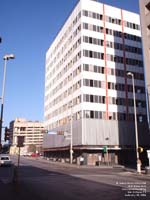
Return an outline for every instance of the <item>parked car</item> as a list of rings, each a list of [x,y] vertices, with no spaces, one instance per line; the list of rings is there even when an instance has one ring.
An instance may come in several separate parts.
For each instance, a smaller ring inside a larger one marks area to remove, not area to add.
[[[11,166],[12,162],[10,158],[10,156],[3,154],[4,155],[0,155],[0,166]]]
[[[39,154],[37,153],[33,153],[32,152],[31,157],[39,157]]]

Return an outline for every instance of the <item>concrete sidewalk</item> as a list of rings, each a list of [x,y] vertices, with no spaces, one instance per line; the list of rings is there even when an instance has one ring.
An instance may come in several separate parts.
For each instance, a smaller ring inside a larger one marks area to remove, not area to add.
[[[31,157],[28,159],[36,159],[42,162],[50,163],[50,164],[62,166],[67,167],[76,168],[80,168],[84,169],[85,167],[85,169],[89,168],[89,169],[93,168],[98,169],[122,169],[122,171],[130,172],[134,174],[140,175],[135,168],[131,167],[133,168],[129,167],[125,167],[124,165],[98,165],[100,166],[92,165],[82,165],[72,164],[64,162],[57,161],[47,160],[48,159],[37,157],[39,158],[31,158]],[[146,170],[144,169],[142,169],[141,172],[141,174],[149,177],[150,175],[150,174],[146,174]]]
[[[29,199],[33,200],[36,199],[40,200],[38,196],[30,190],[29,189],[28,187],[26,190],[26,185],[20,182],[18,183],[8,183],[6,184],[0,181],[0,199],[3,200],[11,200],[9,199],[16,200],[25,200]]]

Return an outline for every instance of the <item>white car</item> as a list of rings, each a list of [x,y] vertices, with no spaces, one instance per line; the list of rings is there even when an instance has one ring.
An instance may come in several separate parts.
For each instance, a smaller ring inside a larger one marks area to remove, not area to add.
[[[12,162],[10,158],[10,156],[6,155],[0,155],[0,166],[11,166]]]

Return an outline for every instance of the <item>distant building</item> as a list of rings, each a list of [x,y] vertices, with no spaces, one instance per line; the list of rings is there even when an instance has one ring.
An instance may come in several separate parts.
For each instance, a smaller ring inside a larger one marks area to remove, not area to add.
[[[147,94],[148,100],[149,116],[150,118],[150,0],[139,0],[140,8],[141,24],[142,32],[143,50],[144,62],[145,70],[146,84]]]
[[[9,126],[10,132],[10,142],[14,148],[15,147],[17,146],[17,137],[20,136],[24,136],[24,148],[21,149],[27,150],[27,148],[31,145],[35,145],[38,151],[42,146],[43,140],[43,136],[46,131],[45,130],[43,122],[35,121],[30,121],[25,119],[19,118],[17,118],[13,121],[11,121]]]
[[[124,155],[121,158],[127,161],[135,149],[135,140],[134,117],[132,82],[131,77],[127,77],[127,72],[131,72],[134,74],[137,112],[139,138],[140,144],[145,145],[147,140],[146,111],[146,100],[145,91],[144,72],[142,54],[141,33],[139,15],[135,13],[130,12],[94,1],[88,0],[80,0],[70,15],[52,43],[46,54],[45,94],[45,126],[50,131],[56,131],[63,136],[59,136],[59,143],[57,142],[56,135],[47,137],[44,141],[45,155],[49,156],[54,152],[62,151],[66,152],[69,147],[63,135],[66,132],[71,133],[71,127],[70,118],[73,117],[73,141],[74,157],[80,152],[87,155],[96,152],[103,153],[103,147],[107,146],[110,156],[110,161],[114,163],[114,157],[120,159],[120,155]]]

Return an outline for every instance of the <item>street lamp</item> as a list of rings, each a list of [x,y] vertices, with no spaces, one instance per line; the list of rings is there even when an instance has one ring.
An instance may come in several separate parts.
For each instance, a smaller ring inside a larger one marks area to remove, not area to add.
[[[146,94],[147,108],[147,120],[149,129],[150,131],[150,91],[149,87],[150,89],[150,84],[148,84],[146,90]]]
[[[109,167],[109,154],[108,150],[109,146],[109,137],[106,137],[105,140],[108,141],[108,145],[106,147],[105,145],[107,156],[107,163]]]
[[[1,140],[2,130],[3,116],[4,102],[4,97],[5,89],[6,75],[6,71],[7,61],[10,59],[14,59],[15,58],[14,54],[6,54],[3,58],[4,62],[4,66],[3,81],[2,89],[1,104],[1,110],[0,125],[0,150],[1,148]]]
[[[72,102],[70,106],[71,108],[71,113],[70,126],[70,164],[72,164],[73,160],[73,116],[72,105],[73,107]]]
[[[141,172],[141,169],[139,167],[139,163],[140,165],[139,160],[140,162],[139,158],[138,145],[138,134],[137,121],[136,106],[135,91],[134,75],[134,74],[130,72],[128,72],[127,75],[132,77],[133,92],[134,107],[134,112],[135,126],[135,131],[136,145],[136,151],[137,165],[137,172]]]

